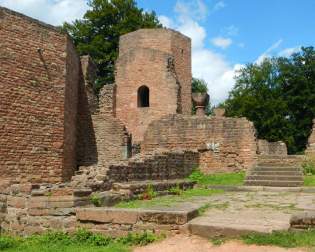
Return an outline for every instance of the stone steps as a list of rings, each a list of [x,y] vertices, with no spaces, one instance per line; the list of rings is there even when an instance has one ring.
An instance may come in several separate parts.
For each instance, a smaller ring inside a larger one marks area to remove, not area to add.
[[[301,161],[300,157],[292,156],[259,156],[257,166],[248,172],[245,182],[245,185],[250,186],[260,186],[283,187],[297,187],[303,185],[303,175],[302,170],[300,167]]]
[[[259,164],[252,170],[261,170],[266,171],[270,170],[271,171],[301,171],[300,167],[294,166],[289,166],[283,165],[285,166],[268,165],[259,165]]]
[[[279,170],[273,171],[267,171],[261,170],[263,171],[256,170],[252,170],[251,173],[251,175],[268,175],[266,176],[271,175],[275,176],[273,175],[290,176],[303,175],[302,172],[298,171],[277,171]]]
[[[303,177],[302,177],[299,175],[293,174],[295,175],[279,175],[275,174],[269,175],[256,175],[250,174],[252,175],[247,176],[247,180],[258,180],[275,181],[295,181],[299,182],[302,181],[303,183]]]
[[[246,186],[262,186],[279,187],[298,187],[303,185],[303,181],[279,181],[273,180],[275,181],[269,180],[246,180],[245,183]]]

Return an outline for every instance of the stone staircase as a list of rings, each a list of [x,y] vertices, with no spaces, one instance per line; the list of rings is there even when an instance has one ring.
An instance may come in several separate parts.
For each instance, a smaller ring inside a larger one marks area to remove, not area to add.
[[[299,156],[275,156],[268,155],[264,156],[259,156],[256,166],[248,172],[245,182],[245,185],[252,186],[260,186],[283,187],[298,187],[303,185],[303,173],[301,167],[302,158]]]

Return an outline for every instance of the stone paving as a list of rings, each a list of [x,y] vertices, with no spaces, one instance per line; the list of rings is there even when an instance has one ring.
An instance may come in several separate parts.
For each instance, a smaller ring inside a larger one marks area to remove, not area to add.
[[[230,192],[224,194],[212,196],[208,198],[209,207],[202,216],[194,219],[188,223],[189,231],[193,234],[209,237],[225,235],[232,236],[255,231],[265,233],[277,230],[288,230],[290,227],[290,220],[293,214],[295,214],[306,211],[315,211],[315,194],[307,193],[285,192]]]

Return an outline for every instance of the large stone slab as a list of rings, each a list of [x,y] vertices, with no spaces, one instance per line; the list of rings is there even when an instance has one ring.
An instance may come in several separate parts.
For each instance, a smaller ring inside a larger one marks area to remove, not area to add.
[[[138,222],[145,223],[166,224],[170,224],[182,225],[186,223],[198,215],[198,208],[194,208],[185,210],[167,210],[133,209],[106,208],[77,208],[76,211],[76,217],[79,222],[108,223],[117,224],[134,224]]]

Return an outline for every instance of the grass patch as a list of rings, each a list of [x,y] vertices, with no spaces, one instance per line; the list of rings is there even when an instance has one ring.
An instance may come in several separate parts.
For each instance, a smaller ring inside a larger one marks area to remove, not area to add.
[[[196,182],[197,184],[202,185],[243,185],[245,178],[245,172],[229,173],[219,173],[206,175],[199,171],[194,171],[189,177],[189,179]]]
[[[204,188],[194,188],[184,191],[183,191],[178,195],[170,195],[152,198],[151,200],[141,200],[141,199],[122,202],[118,203],[115,207],[122,208],[147,208],[155,206],[164,206],[166,207],[171,206],[177,203],[183,202],[194,197],[206,196],[210,196],[216,194],[225,192],[222,190],[216,190]]]
[[[159,239],[160,238],[151,233],[145,232],[138,234],[129,234],[128,236],[120,238],[113,238],[83,230],[79,230],[72,235],[61,232],[51,232],[41,235],[34,235],[26,238],[7,236],[0,236],[0,251],[13,252],[57,252],[55,251],[69,252],[129,252],[131,247],[137,245],[139,246],[146,245]]]
[[[266,245],[270,245],[288,248],[305,247],[311,247],[311,248],[315,247],[315,230],[309,230],[305,231],[292,232],[288,231],[280,231],[274,232],[270,234],[250,234],[242,236],[241,239],[247,244]]]
[[[315,175],[307,175],[309,176],[304,176],[304,186],[315,186]]]

